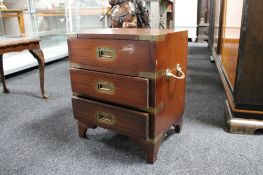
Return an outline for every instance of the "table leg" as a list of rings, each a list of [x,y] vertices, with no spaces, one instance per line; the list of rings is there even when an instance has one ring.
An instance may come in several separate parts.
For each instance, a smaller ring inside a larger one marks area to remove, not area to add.
[[[9,91],[6,86],[5,81],[5,79],[3,67],[3,55],[0,55],[0,73],[2,81],[3,87],[3,91],[4,93],[8,93]]]
[[[29,50],[29,51],[37,60],[39,65],[39,69],[40,83],[41,93],[43,98],[45,99],[49,98],[45,95],[44,86],[44,69],[45,63],[43,51],[40,48],[38,49]]]

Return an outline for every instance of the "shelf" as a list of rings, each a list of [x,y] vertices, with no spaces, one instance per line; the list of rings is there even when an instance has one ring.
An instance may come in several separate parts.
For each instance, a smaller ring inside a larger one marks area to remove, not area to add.
[[[19,13],[24,11],[25,10],[17,9],[9,9],[5,10],[0,10],[0,12],[6,13],[4,12],[9,13]]]
[[[174,0],[162,0],[159,2],[165,2],[174,3]],[[145,2],[156,2],[156,0],[145,0]]]
[[[23,16],[23,11],[25,10],[10,9],[8,10],[0,10],[0,17],[21,17],[22,14]]]
[[[77,10],[78,9],[73,9],[71,10],[73,15],[75,14],[84,15],[104,15],[106,12],[107,11],[111,8],[109,7],[106,8],[106,9],[99,7],[91,8],[93,7],[83,7],[81,8]]]
[[[81,7],[83,8],[75,9],[71,9],[72,16],[77,14],[81,16],[82,15],[105,15],[103,14],[111,8],[109,7],[107,7],[106,10],[104,8],[98,7],[93,8],[91,7]],[[46,9],[48,10],[37,10],[36,15],[39,16],[65,16],[65,9],[60,9],[50,10]]]
[[[65,9],[56,9],[52,10],[36,10],[36,15],[39,16],[65,16]]]
[[[44,36],[59,35],[63,35],[61,34],[66,35],[66,31],[62,30],[57,30],[55,31],[41,31],[43,32],[39,31],[38,34],[40,36]]]

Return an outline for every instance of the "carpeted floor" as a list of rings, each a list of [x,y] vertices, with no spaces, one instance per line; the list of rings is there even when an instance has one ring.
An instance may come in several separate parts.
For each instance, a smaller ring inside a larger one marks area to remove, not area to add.
[[[41,175],[46,174],[97,174],[101,175],[132,174],[148,175],[201,174],[231,174],[235,175],[240,174],[263,174],[263,141],[262,136],[233,135],[224,131],[225,126],[223,118],[223,113],[225,96],[218,73],[214,64],[210,63],[208,49],[200,46],[190,45],[189,52],[186,103],[183,131],[179,134],[172,134],[165,141],[159,150],[158,159],[154,165],[147,164],[142,151],[125,137],[103,129],[89,130],[89,139],[79,139],[77,132],[77,125],[73,118],[71,103],[71,92],[68,67],[68,59],[46,66],[46,91],[50,97],[47,101],[40,98],[38,74],[38,69],[7,79],[7,85],[11,93],[7,94],[0,93],[0,175],[12,174],[26,175],[37,174]]]

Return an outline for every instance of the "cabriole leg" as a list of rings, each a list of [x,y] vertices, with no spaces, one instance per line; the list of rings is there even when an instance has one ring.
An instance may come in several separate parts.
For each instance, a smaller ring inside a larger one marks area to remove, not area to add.
[[[29,51],[34,57],[35,58],[37,59],[39,66],[39,71],[40,83],[41,93],[43,98],[46,99],[49,97],[45,94],[44,87],[44,73],[45,61],[43,51],[39,48],[37,49],[29,50]]]

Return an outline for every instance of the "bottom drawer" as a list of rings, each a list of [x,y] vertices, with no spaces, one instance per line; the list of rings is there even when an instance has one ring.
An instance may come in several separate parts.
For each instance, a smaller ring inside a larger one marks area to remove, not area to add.
[[[130,136],[136,138],[147,139],[149,136],[149,113],[140,112],[119,107],[98,102],[77,97],[72,97],[72,102],[73,108],[74,118],[88,124],[99,126],[108,129],[113,130],[119,133]]]

